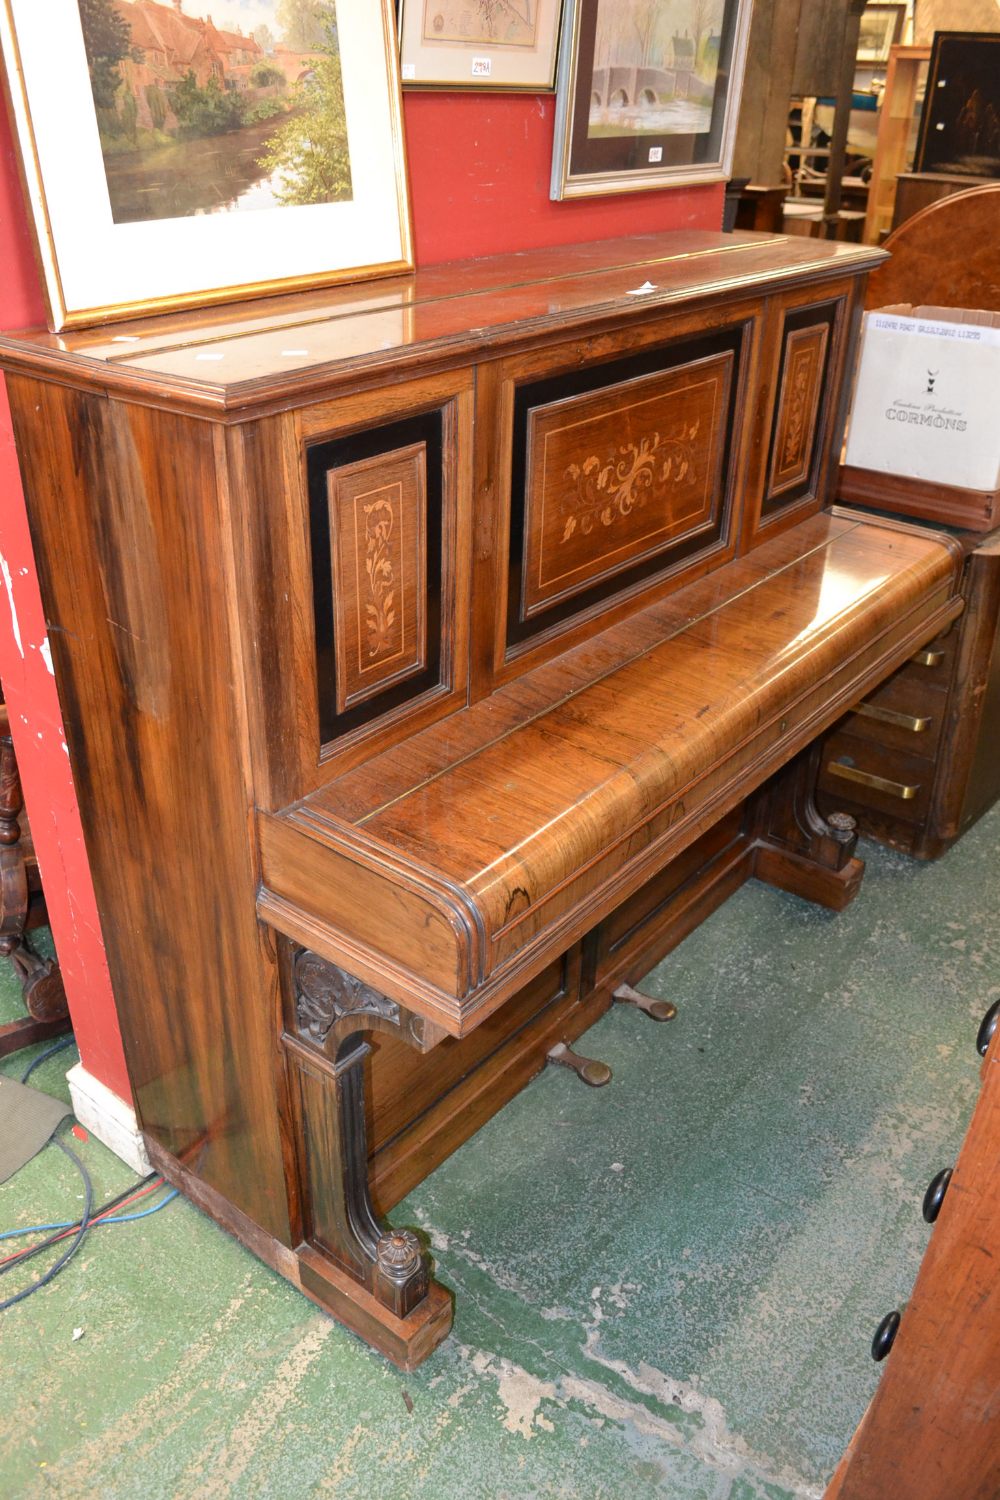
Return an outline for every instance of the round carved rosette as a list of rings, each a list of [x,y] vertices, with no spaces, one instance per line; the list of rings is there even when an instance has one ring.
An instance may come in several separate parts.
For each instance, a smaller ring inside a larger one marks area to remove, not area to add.
[[[422,1260],[422,1254],[419,1241],[413,1231],[402,1229],[392,1231],[380,1238],[377,1247],[377,1260],[380,1271],[387,1276],[396,1281],[406,1280],[420,1268]]]

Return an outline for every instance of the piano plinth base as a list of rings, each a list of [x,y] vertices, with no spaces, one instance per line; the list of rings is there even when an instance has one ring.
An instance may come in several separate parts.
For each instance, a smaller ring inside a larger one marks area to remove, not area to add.
[[[382,1354],[401,1370],[408,1372],[420,1365],[448,1335],[452,1325],[454,1305],[452,1295],[439,1283],[431,1281],[426,1295],[405,1318],[397,1317],[363,1286],[311,1246],[301,1246],[297,1252],[301,1289],[334,1318]]]
[[[843,869],[836,871],[822,866],[809,857],[792,851],[764,844],[755,851],[753,875],[765,883],[836,912],[842,911],[858,894],[864,874],[864,861],[852,858]]]

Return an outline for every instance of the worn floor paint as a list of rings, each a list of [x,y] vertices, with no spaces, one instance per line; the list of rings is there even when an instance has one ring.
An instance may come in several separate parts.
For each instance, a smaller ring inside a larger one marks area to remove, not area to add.
[[[0,1488],[4,1495],[154,1500],[363,1495],[369,1500],[622,1500],[778,1500],[819,1495],[878,1380],[866,1346],[881,1314],[905,1301],[929,1235],[918,1208],[927,1180],[955,1157],[979,1084],[974,1029],[1000,985],[1000,812],[986,819],[939,865],[921,866],[868,845],[869,873],[859,901],[838,919],[752,883],[656,970],[647,986],[679,1003],[679,1019],[663,1027],[621,1008],[602,1019],[581,1047],[614,1067],[612,1086],[588,1091],[563,1069],[547,1072],[404,1203],[393,1218],[424,1229],[459,1304],[453,1338],[415,1375],[399,1374],[318,1312],[182,1200],[144,1223],[95,1231],[75,1264],[43,1291],[0,1318]],[[70,1165],[50,1148],[0,1191],[0,1225],[29,1223],[77,1210],[79,1189]],[[82,1149],[102,1198],[128,1184],[129,1172],[94,1142]],[[42,1067],[33,1080],[58,1093],[72,1052]],[[8,985],[0,1015],[17,1010]]]

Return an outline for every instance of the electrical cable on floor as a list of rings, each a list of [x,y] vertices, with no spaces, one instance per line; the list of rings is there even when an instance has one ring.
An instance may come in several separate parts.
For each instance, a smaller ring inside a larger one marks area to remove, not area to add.
[[[106,1224],[118,1224],[132,1222],[149,1216],[159,1211],[180,1194],[178,1189],[173,1189],[159,1204],[138,1213],[116,1216],[105,1216],[108,1208],[116,1205],[107,1205],[92,1216],[91,1228],[101,1227]],[[10,1239],[37,1233],[77,1229],[79,1220],[36,1225],[0,1232],[0,1242]],[[163,1185],[161,1181],[150,1187],[149,1192]]]
[[[155,1174],[150,1174],[138,1187],[129,1188],[111,1198],[95,1213],[91,1216],[91,1227],[117,1207],[124,1207],[156,1190],[163,1185],[163,1178],[152,1179]],[[0,1275],[5,1274],[5,1269],[16,1261],[22,1262],[44,1251],[65,1238],[79,1227],[79,1221],[75,1221],[68,1229],[60,1230],[34,1245],[16,1252],[0,1261]]]
[[[41,1064],[54,1055],[75,1045],[75,1036],[71,1035],[61,1039],[41,1053],[31,1062],[21,1076],[20,1082],[25,1084],[33,1071]]]
[[[67,1239],[72,1238],[69,1247],[39,1279],[18,1293],[0,1302],[1,1313],[50,1283],[75,1255],[90,1229],[107,1224],[134,1222],[158,1212],[178,1196],[178,1190],[172,1189],[160,1203],[136,1213],[113,1215],[112,1209],[126,1206],[164,1186],[164,1178],[152,1173],[133,1186],[115,1195],[97,1210],[93,1210],[93,1186],[85,1165],[73,1150],[54,1135],[51,1140],[75,1165],[83,1180],[85,1191],[84,1211],[79,1220],[32,1226],[0,1233],[0,1241],[43,1232],[48,1236],[37,1243],[0,1260],[0,1276]],[[22,1073],[20,1083],[25,1083],[38,1066],[56,1054],[74,1045],[75,1038],[71,1035],[61,1039],[38,1055]]]
[[[93,1196],[93,1189],[90,1176],[82,1160],[62,1141],[53,1136],[53,1143],[68,1156],[77,1168],[84,1182],[85,1194],[85,1206],[76,1234],[68,1248],[50,1268],[33,1284],[10,1297],[0,1302],[0,1311],[4,1311],[36,1292],[53,1280],[75,1254],[84,1240],[90,1225]],[[0,1266],[0,1274],[4,1273],[4,1267]]]

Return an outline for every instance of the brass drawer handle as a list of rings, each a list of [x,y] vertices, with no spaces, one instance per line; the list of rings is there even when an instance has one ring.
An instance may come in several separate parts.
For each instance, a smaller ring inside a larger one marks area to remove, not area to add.
[[[945,653],[940,650],[922,650],[912,657],[912,661],[917,664],[930,668],[939,666],[944,659]]]
[[[905,801],[912,800],[920,789],[920,784],[913,785],[896,782],[832,760],[827,766],[828,773]]]
[[[917,717],[895,710],[862,702],[855,711],[858,715],[891,725],[915,733],[922,733],[929,730],[933,722],[932,716]]]

